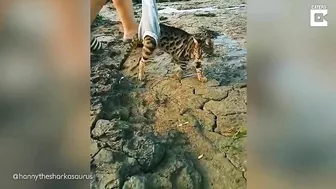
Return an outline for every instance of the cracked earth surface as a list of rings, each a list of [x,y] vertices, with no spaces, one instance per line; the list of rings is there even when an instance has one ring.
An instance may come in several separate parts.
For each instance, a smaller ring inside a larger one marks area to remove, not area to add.
[[[165,23],[181,28],[191,33],[196,33],[206,31],[211,34],[215,44],[215,55],[204,60],[205,73],[209,81],[203,84],[198,82],[191,69],[187,71],[191,75],[180,82],[170,76],[177,67],[172,63],[169,55],[157,50],[150,63],[146,65],[146,82],[138,82],[136,78],[137,71],[136,64],[141,52],[140,48],[129,52],[129,47],[122,43],[122,35],[120,24],[113,7],[107,6],[100,12],[102,19],[96,21],[92,29],[93,34],[106,43],[107,47],[103,53],[91,56],[91,118],[92,122],[91,131],[91,169],[95,177],[91,184],[92,188],[155,189],[159,188],[190,189],[206,188],[217,189],[246,188],[247,171],[246,152],[246,122],[247,118],[246,77],[246,2],[219,0],[206,1],[194,0],[196,1],[158,3],[160,20]],[[141,12],[141,6],[136,3],[135,8],[136,16],[139,22]],[[211,7],[211,10],[194,10]]]

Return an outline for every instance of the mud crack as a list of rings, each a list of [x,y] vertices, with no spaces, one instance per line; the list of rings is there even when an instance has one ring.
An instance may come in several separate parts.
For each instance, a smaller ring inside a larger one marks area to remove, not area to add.
[[[240,111],[238,112],[232,112],[224,114],[224,116],[228,116],[240,114],[247,114],[247,112],[245,111]]]
[[[214,125],[212,127],[212,132],[215,132],[218,127],[217,120],[218,119],[217,115],[213,113],[213,112],[209,110],[210,114],[212,114],[214,117]]]
[[[207,100],[202,103],[201,104],[199,108],[199,109],[204,110],[204,108],[205,104],[209,102],[211,100],[209,99],[204,99]]]

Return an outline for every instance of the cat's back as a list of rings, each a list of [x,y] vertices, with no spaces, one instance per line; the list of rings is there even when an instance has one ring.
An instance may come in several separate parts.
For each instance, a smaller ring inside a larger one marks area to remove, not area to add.
[[[181,29],[170,26],[164,25],[165,24],[160,24],[160,28],[161,34],[159,44],[159,48],[164,51],[171,55],[176,59],[181,60],[187,60],[191,46],[191,34],[190,34],[185,31]]]
[[[190,34],[183,30],[175,27],[170,26],[160,23],[160,26],[161,38],[164,37],[176,36],[177,38],[177,36],[182,37],[186,37],[190,35]]]

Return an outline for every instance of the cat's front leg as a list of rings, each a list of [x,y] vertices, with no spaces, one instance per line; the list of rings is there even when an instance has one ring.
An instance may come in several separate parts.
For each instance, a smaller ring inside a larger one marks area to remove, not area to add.
[[[198,60],[194,62],[194,65],[196,69],[197,78],[200,82],[204,83],[207,82],[207,79],[204,75],[203,71],[202,62]]]

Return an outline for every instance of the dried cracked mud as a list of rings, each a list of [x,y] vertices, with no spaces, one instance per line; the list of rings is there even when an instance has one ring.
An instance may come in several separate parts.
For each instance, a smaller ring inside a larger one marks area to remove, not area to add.
[[[113,5],[107,5],[100,13],[101,17],[97,19],[92,27],[92,33],[105,43],[106,49],[101,54],[91,54],[91,118],[92,122],[91,131],[91,170],[95,178],[91,184],[91,188],[98,189],[238,189],[246,189],[247,179],[246,142],[247,99],[246,94],[246,1],[237,1],[215,0],[207,1],[196,0],[192,1],[158,2],[160,21],[181,28],[191,33],[208,32],[213,38],[215,45],[215,54],[211,57],[205,59],[205,72],[209,81],[203,84],[198,82],[191,67],[188,71],[190,76],[180,82],[170,76],[177,67],[172,63],[169,55],[157,50],[146,68],[146,82],[140,82],[136,80],[137,69],[136,65],[140,55],[141,48],[130,51],[128,45],[122,43],[122,35],[121,26]],[[136,16],[139,22],[141,12],[141,4],[135,4]]]

